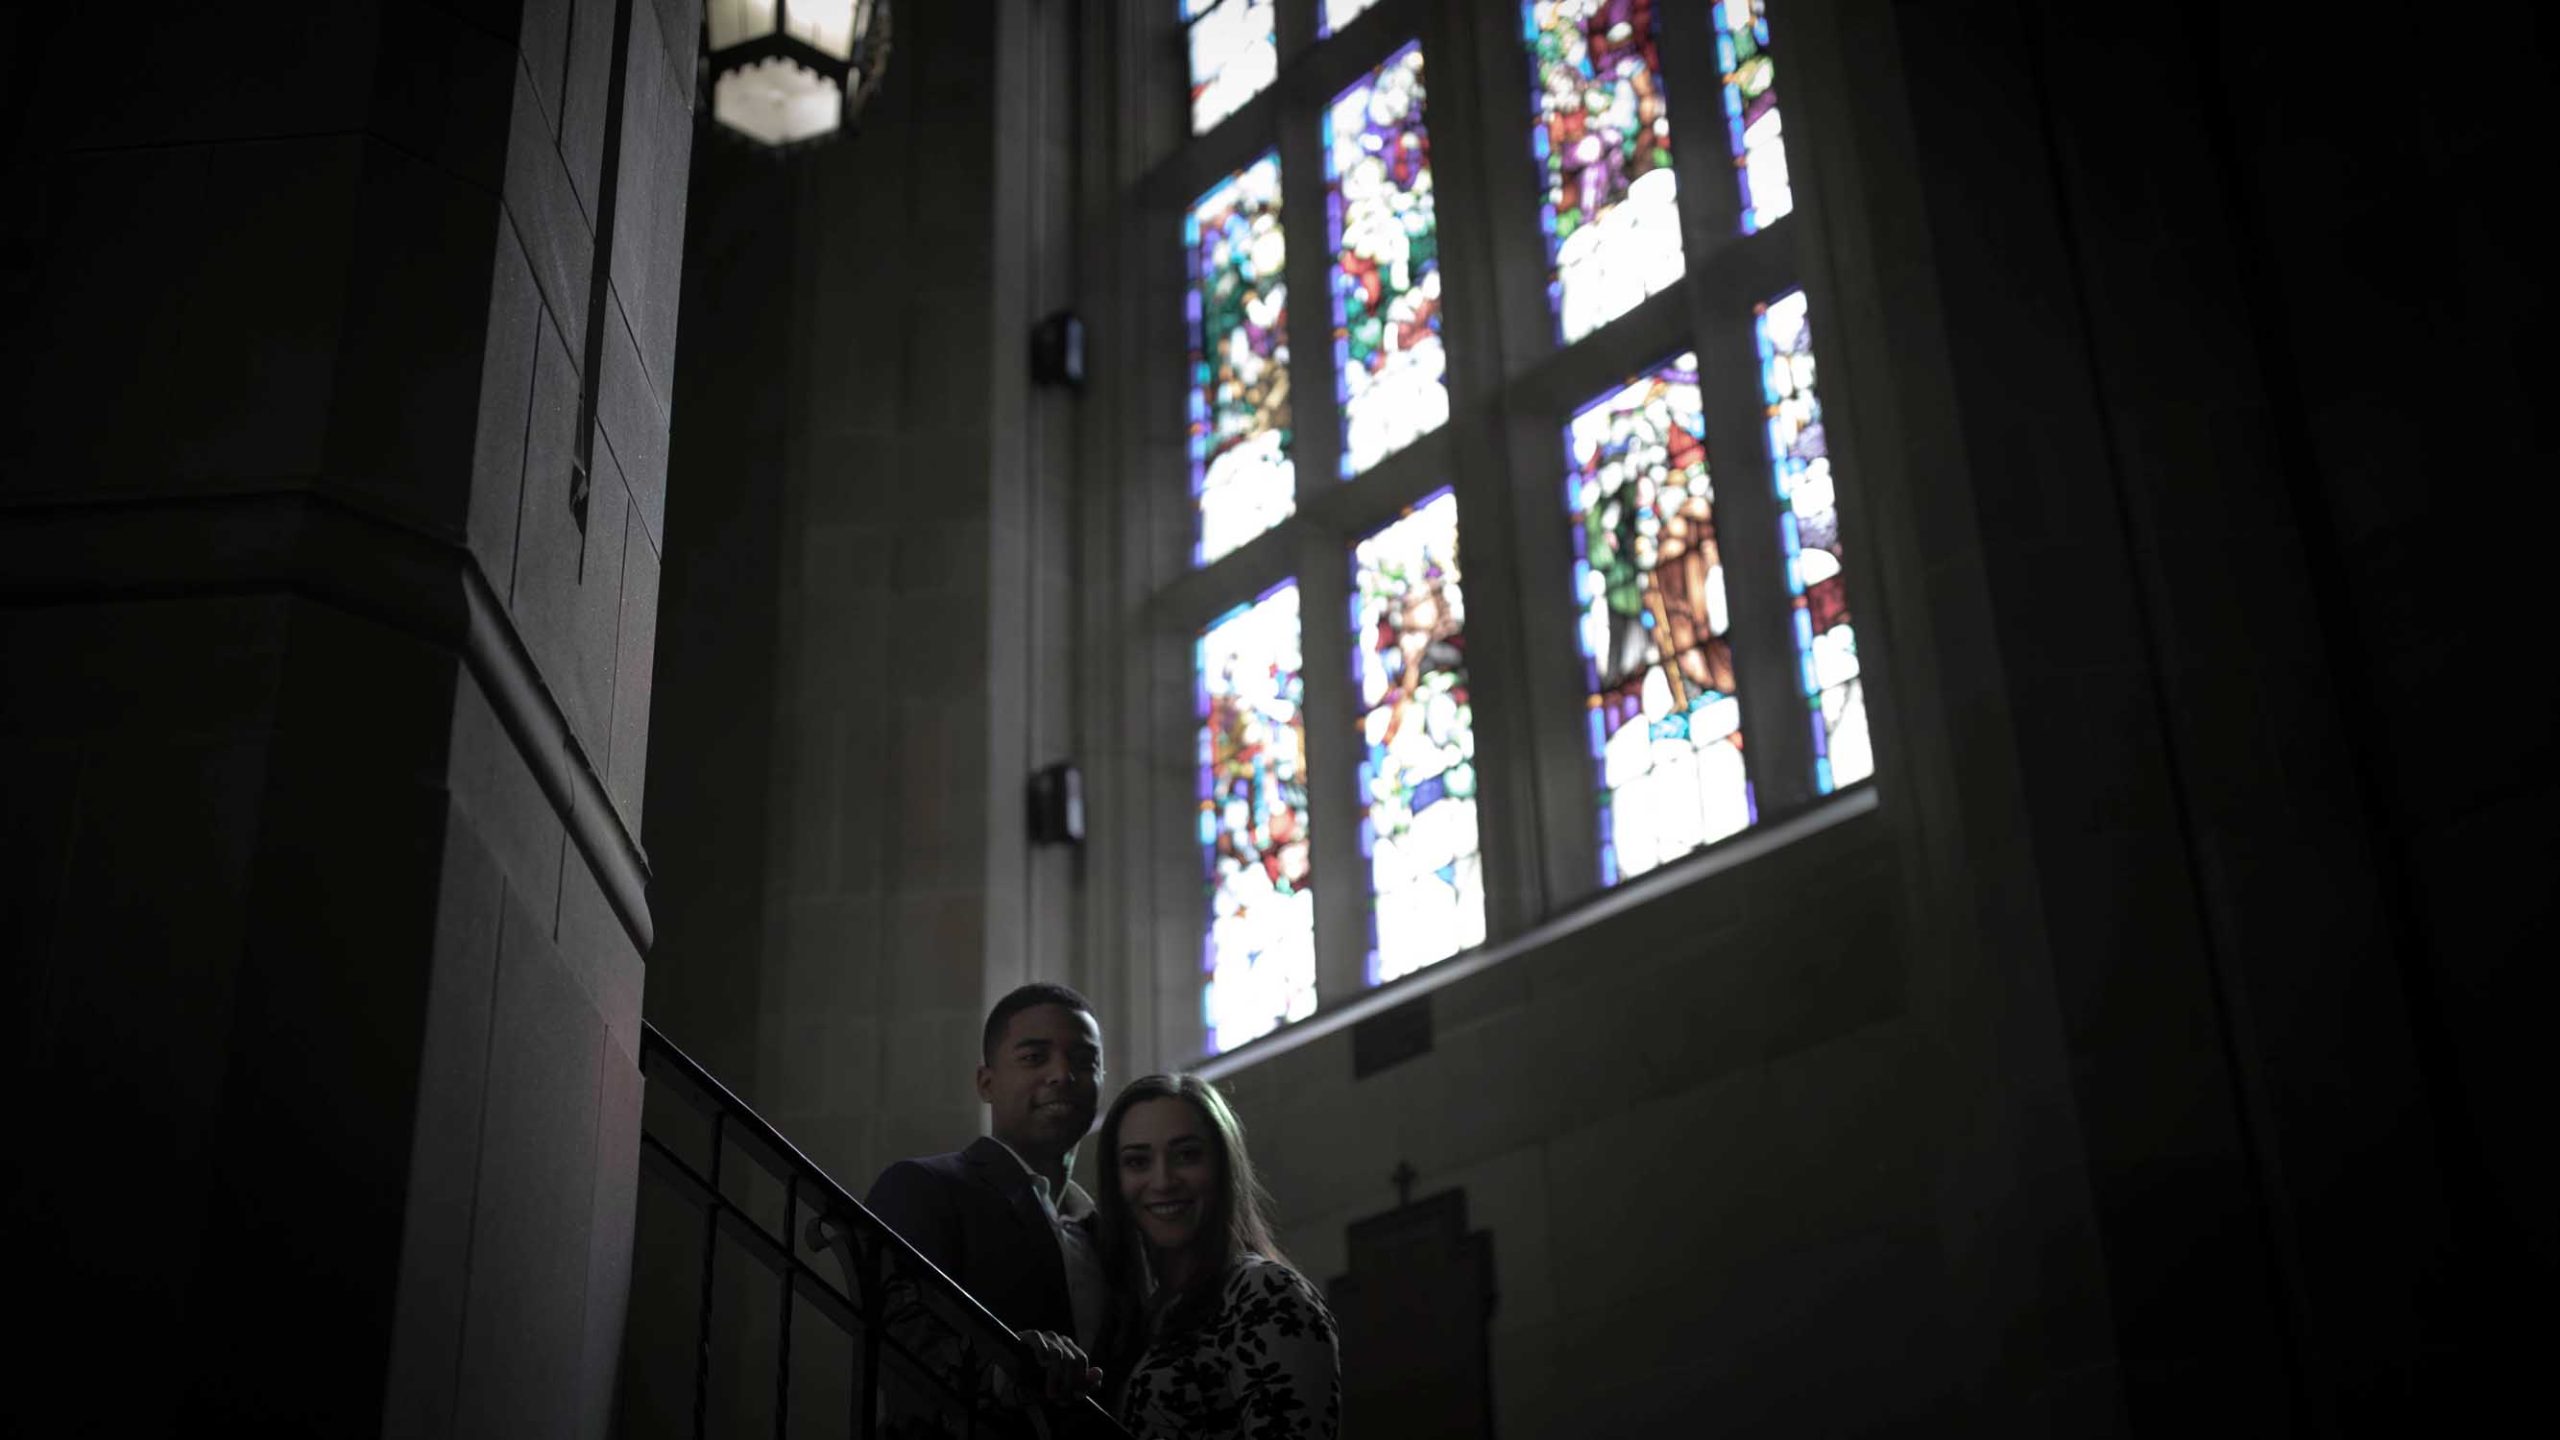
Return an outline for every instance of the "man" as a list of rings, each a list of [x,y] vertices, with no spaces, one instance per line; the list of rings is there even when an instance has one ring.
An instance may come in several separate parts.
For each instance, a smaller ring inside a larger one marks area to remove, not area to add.
[[[1018,988],[994,1005],[984,1027],[976,1093],[989,1108],[991,1133],[957,1152],[895,1162],[876,1179],[864,1204],[1034,1347],[1046,1368],[1051,1399],[1100,1384],[1101,1373],[1089,1366],[1108,1310],[1108,1285],[1093,1224],[1094,1202],[1069,1176],[1074,1149],[1095,1122],[1103,1070],[1100,1027],[1083,996],[1061,984],[1037,983]]]

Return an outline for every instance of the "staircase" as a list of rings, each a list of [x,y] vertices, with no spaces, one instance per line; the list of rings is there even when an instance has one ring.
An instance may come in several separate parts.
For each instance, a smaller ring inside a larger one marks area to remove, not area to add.
[[[649,1094],[641,1141],[642,1176],[615,1433],[626,1437],[831,1436],[1126,1440],[1126,1433],[1091,1398],[1051,1405],[1016,1399],[1040,1394],[1041,1380],[1025,1343],[653,1026],[643,1024],[641,1063]]]

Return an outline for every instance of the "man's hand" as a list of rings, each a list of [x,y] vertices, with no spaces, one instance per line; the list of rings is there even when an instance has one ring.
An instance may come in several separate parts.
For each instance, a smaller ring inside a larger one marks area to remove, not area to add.
[[[1031,1348],[1034,1359],[1043,1373],[1046,1400],[1053,1403],[1070,1400],[1100,1386],[1103,1376],[1071,1339],[1053,1332],[1026,1330],[1020,1336]]]

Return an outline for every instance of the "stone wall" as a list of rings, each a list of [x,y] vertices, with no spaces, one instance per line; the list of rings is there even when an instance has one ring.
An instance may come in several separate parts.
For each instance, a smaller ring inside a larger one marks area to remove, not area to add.
[[[1065,756],[1073,592],[1069,401],[1029,384],[1031,320],[1068,297],[1069,72],[1056,53],[1071,33],[1064,10],[940,3],[898,7],[896,52],[858,132],[782,162],[725,144],[705,146],[690,266],[672,555],[657,779],[664,933],[650,1015],[858,1194],[889,1159],[958,1147],[982,1128],[969,1079],[989,998],[1031,977],[1079,979],[1069,853],[1029,846],[1023,788],[1034,767]]]
[[[610,1417],[636,1175],[638,1002],[650,929],[639,841],[698,8],[681,2],[385,3],[296,12],[217,5],[135,27],[100,13],[11,21],[12,71],[31,82],[9,112],[6,348],[14,378],[0,415],[12,989],[26,1020],[9,1062],[33,1117],[10,1198],[39,1325],[28,1400],[53,1421],[130,1433],[243,1426],[313,1432],[601,1434]],[[595,480],[579,513],[571,473],[582,450]]]

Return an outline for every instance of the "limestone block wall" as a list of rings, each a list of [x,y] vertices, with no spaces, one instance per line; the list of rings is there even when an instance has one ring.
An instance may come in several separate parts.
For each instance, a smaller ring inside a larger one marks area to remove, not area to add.
[[[2551,726],[2501,719],[2548,712],[2549,682],[2531,671],[2510,704],[2471,702],[2486,677],[2504,672],[2511,617],[2534,607],[2534,573],[2474,564],[2473,541],[2486,517],[2505,513],[2508,480],[2553,469],[2550,428],[2522,422],[2548,390],[2553,282],[2510,199],[2514,177],[2531,171],[2534,97],[2548,92],[2556,71],[2548,24],[2526,6],[2491,6],[2470,18],[2461,90],[2383,105],[2356,84],[2345,27],[2305,37],[2255,20],[2235,26],[2221,56],[2237,225],[2255,241],[2252,318],[2292,362],[2269,395],[2284,440],[2276,452],[2316,543],[2308,586],[2335,619],[2327,655],[2360,774],[2357,790],[2389,879],[2381,900],[2407,960],[2400,985],[2432,1083],[2454,1204],[2470,1250],[2493,1273],[2523,1256],[2543,1274],[2560,1261],[2560,1204],[2551,1167],[2528,1146],[2535,1006],[2516,1003],[2549,923]],[[2429,358],[2457,351],[2483,359],[2449,386]],[[2457,413],[2482,418],[2450,446],[2440,425]],[[2424,201],[2395,201],[2384,176]]]
[[[43,1094],[9,1212],[36,1263],[24,1290],[51,1317],[32,1362],[42,1413],[122,1431],[241,1426],[331,1432],[599,1434],[609,1417],[628,1256],[640,1089],[634,1054],[649,919],[639,835],[698,8],[669,2],[385,3],[302,10],[203,6],[136,28],[100,11],[13,21],[8,177],[6,350],[14,379],[0,413],[11,944],[12,1083]],[[149,1387],[111,1384],[137,1330],[160,1336]],[[594,456],[584,517],[572,509],[571,459]],[[103,99],[88,80],[108,54],[125,80]]]
[[[651,1018],[857,1193],[890,1159],[957,1148],[984,1124],[969,1080],[990,999],[1033,975],[1092,984],[1074,940],[1073,854],[1028,845],[1023,785],[1036,765],[1067,757],[1073,622],[1072,399],[1030,385],[1026,347],[1033,318],[1074,298],[1067,214],[1070,15],[1065,8],[941,3],[898,8],[896,53],[859,131],[781,165],[729,143],[704,145],[686,279],[687,333],[666,600],[653,853],[665,928],[650,1001]]]

